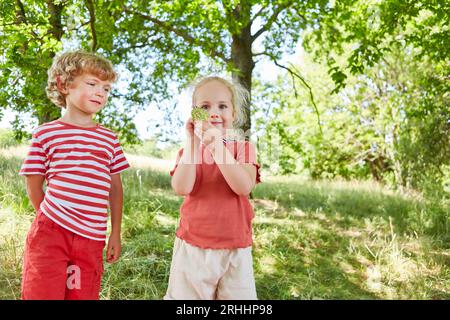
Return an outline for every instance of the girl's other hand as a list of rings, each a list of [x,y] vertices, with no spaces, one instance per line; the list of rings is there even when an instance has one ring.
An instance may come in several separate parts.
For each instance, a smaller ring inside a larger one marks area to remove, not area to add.
[[[186,134],[188,138],[193,139],[195,135],[194,130],[194,123],[191,117],[186,121],[185,130],[186,128]]]
[[[199,139],[201,141],[203,141],[203,137],[205,129],[204,129],[206,125],[207,122],[205,121],[194,121],[194,131],[195,137]]]

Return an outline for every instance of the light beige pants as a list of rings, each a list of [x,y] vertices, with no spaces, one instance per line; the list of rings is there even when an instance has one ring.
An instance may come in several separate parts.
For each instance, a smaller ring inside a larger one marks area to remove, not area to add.
[[[253,265],[251,247],[235,249],[204,249],[191,245],[176,237],[174,245],[168,288],[164,300],[256,300],[257,298],[253,270]]]

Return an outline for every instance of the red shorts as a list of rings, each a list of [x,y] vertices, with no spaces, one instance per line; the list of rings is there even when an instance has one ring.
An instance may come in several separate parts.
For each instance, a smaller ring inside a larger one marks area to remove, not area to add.
[[[22,281],[22,299],[80,300],[98,300],[103,269],[103,250],[106,242],[93,240],[78,235],[58,225],[48,218],[39,210],[27,236],[24,254]]]

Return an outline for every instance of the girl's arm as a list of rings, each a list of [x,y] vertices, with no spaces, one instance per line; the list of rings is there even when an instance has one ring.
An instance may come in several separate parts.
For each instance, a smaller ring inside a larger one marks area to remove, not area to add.
[[[230,187],[237,195],[244,196],[248,196],[255,185],[256,179],[256,167],[252,164],[240,164],[233,156],[230,152],[224,145],[220,138],[219,141],[210,144],[208,148],[211,152],[218,167]]]
[[[45,194],[43,190],[43,185],[45,178],[45,176],[41,175],[26,175],[26,179],[25,181],[27,194],[36,212],[39,210],[40,205],[44,198]]]
[[[192,190],[195,183],[196,177],[196,166],[199,146],[199,142],[195,139],[190,139],[188,138],[182,155],[178,163],[178,165],[172,177],[171,184],[174,191],[178,194],[184,196],[189,194]]]
[[[109,197],[110,208],[111,222],[111,232],[107,248],[107,262],[112,263],[118,260],[120,256],[121,252],[121,225],[122,219],[123,197],[123,189],[120,174],[111,175],[111,187]]]
[[[194,131],[194,123],[192,119],[193,118],[189,118],[186,123],[185,127],[187,140],[177,167],[172,177],[171,184],[174,191],[179,195],[184,196],[189,194],[192,190],[194,186],[196,178],[196,165],[198,162],[198,155],[200,146],[200,142],[199,138],[195,136]]]

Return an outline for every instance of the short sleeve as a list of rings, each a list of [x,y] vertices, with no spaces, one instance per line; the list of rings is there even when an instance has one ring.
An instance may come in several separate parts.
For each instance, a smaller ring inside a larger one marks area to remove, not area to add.
[[[110,173],[113,174],[117,174],[125,170],[130,167],[130,166],[124,154],[121,146],[117,138],[116,138],[114,142],[114,153],[113,158],[111,162],[110,169]]]
[[[177,155],[177,156],[174,168],[170,171],[170,176],[174,176],[173,175],[175,171],[178,166],[180,160],[183,154],[183,149],[184,148],[180,149]]]
[[[260,175],[260,166],[257,162],[256,147],[250,142],[247,141],[242,143],[238,143],[236,159],[240,164],[253,164],[256,168],[257,172],[256,173],[256,183],[260,183],[261,182]]]
[[[32,135],[32,139],[30,148],[26,157],[20,169],[19,175],[46,175],[47,167],[47,156],[38,135],[35,131]]]

